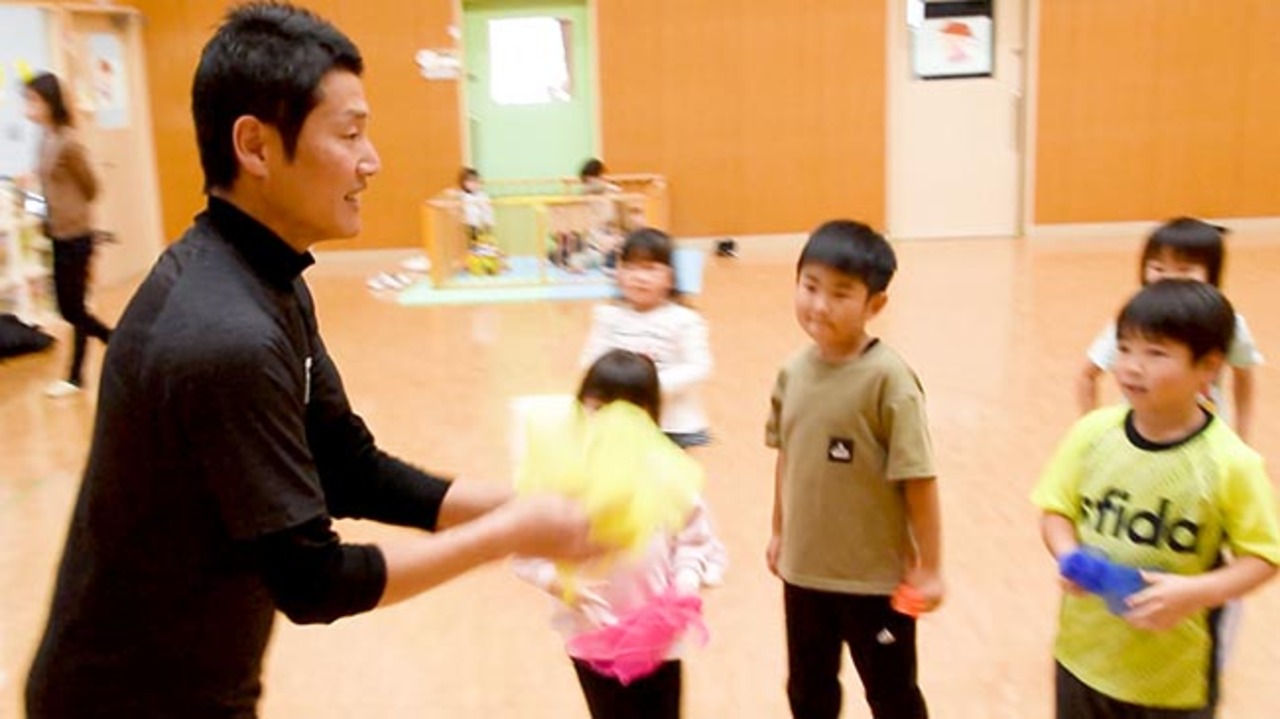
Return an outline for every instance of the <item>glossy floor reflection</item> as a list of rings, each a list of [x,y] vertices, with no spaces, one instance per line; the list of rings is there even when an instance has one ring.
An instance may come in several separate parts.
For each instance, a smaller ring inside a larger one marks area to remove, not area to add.
[[[921,675],[934,716],[944,719],[1042,719],[1051,716],[1051,640],[1057,597],[1051,564],[1040,545],[1028,492],[1049,452],[1075,415],[1071,384],[1087,343],[1135,287],[1138,240],[1127,238],[1106,241],[942,241],[899,245],[901,270],[890,289],[890,304],[872,329],[915,365],[927,389],[942,482],[948,603],[921,625]],[[423,465],[478,481],[506,482],[511,471],[507,443],[508,400],[515,395],[572,391],[577,379],[576,360],[590,318],[588,302],[409,309],[369,295],[363,280],[385,267],[367,257],[329,255],[309,272],[327,342],[340,366],[353,402],[386,448]],[[571,668],[557,645],[543,598],[496,565],[400,606],[314,629],[279,623],[269,657],[263,717],[586,717]],[[761,443],[769,393],[777,366],[804,341],[790,310],[795,246],[747,244],[740,259],[710,259],[698,307],[710,321],[717,370],[704,393],[718,443],[699,454],[709,473],[708,497],[732,559],[727,584],[706,598],[711,644],[689,656],[686,671],[686,716],[745,719],[786,717],[780,589],[762,562],[771,505],[772,456]],[[92,396],[50,401],[40,391],[65,365],[65,340],[53,353],[0,364],[0,716],[20,716],[21,685],[43,617],[92,423]],[[1234,234],[1225,287],[1273,363],[1259,370],[1260,398],[1255,443],[1280,474],[1280,315],[1274,314],[1280,265],[1280,235]],[[1280,582],[1247,601],[1243,632],[1226,676],[1222,718],[1251,719],[1273,716],[1280,697]],[[100,291],[95,304],[105,320],[117,317],[130,287]],[[846,717],[867,717],[855,676],[846,669]],[[374,540],[392,530],[345,522],[340,529],[351,540]]]

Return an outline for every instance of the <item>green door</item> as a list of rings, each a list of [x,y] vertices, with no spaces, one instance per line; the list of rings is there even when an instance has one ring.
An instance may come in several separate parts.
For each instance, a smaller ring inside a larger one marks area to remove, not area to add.
[[[586,0],[561,0],[542,2],[535,0],[468,0],[463,3],[467,109],[472,163],[487,180],[573,176],[584,160],[597,154],[594,65]]]

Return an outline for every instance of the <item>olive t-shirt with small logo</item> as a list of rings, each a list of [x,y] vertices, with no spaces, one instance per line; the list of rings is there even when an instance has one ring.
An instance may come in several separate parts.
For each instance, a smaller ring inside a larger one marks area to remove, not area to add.
[[[935,473],[922,387],[916,375],[898,354],[881,342],[874,342],[859,355],[836,364],[822,360],[812,346],[796,355],[780,370],[775,383],[765,442],[784,454],[781,483],[783,522],[778,571],[789,584],[811,589],[858,594],[890,595],[900,581],[911,549],[902,480],[933,478]]]

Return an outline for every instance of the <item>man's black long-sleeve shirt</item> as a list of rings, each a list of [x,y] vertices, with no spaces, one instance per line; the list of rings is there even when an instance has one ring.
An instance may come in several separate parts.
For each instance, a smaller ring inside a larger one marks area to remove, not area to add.
[[[214,198],[180,241],[166,250],[129,304],[109,345],[104,365],[92,448],[59,571],[48,626],[27,683],[28,714],[36,717],[253,717],[259,695],[261,663],[277,606],[297,621],[328,621],[375,607],[386,583],[386,565],[375,547],[341,544],[329,525],[332,517],[360,517],[432,530],[449,484],[379,451],[363,421],[352,412],[338,373],[318,333],[312,299],[300,273],[313,261],[228,202]]]

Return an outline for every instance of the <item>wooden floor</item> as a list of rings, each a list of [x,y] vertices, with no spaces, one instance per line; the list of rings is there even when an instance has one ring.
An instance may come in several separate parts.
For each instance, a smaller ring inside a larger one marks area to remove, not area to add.
[[[1038,719],[1051,716],[1051,641],[1057,597],[1051,564],[1040,545],[1028,493],[1051,449],[1074,417],[1071,382],[1088,342],[1135,287],[1137,240],[1124,238],[1111,241],[951,241],[903,244],[888,307],[872,329],[912,361],[926,386],[941,475],[949,601],[921,624],[921,675],[935,718]],[[369,295],[363,279],[384,267],[367,257],[328,256],[309,272],[328,345],[344,374],[349,393],[385,448],[426,466],[484,481],[506,482],[511,468],[506,446],[508,401],[515,395],[571,391],[591,306],[575,303],[408,309]],[[404,605],[314,629],[279,623],[269,654],[264,717],[585,717],[574,677],[548,625],[545,600],[495,565]],[[746,247],[742,259],[710,261],[699,306],[710,322],[716,368],[705,394],[718,443],[701,454],[709,474],[708,496],[732,560],[728,583],[706,599],[712,642],[686,661],[686,716],[745,719],[786,716],[780,584],[764,569],[763,551],[769,527],[772,459],[761,440],[775,368],[804,341],[791,308],[794,246]],[[65,341],[56,352],[0,365],[0,716],[20,716],[22,683],[41,625],[93,419],[93,398],[49,401],[39,391],[62,371],[66,358]],[[1226,288],[1274,364],[1260,370],[1261,401],[1255,443],[1280,475],[1280,314],[1271,312],[1279,298],[1280,236],[1233,236]],[[1274,718],[1280,695],[1280,582],[1249,598],[1240,641],[1225,679],[1225,719]],[[101,314],[114,321],[131,288],[102,290],[95,301]],[[867,717],[855,676],[846,668],[846,717]],[[386,536],[381,528],[344,523],[343,535],[360,540]]]

